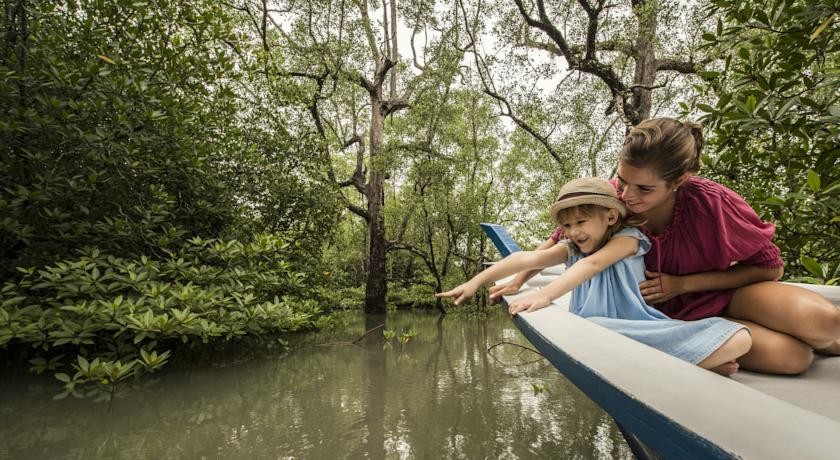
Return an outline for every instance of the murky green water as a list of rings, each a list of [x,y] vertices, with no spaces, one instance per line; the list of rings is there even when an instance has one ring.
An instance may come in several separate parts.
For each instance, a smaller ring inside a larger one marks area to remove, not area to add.
[[[125,390],[111,404],[72,399],[52,401],[57,388],[52,381],[33,377],[3,378],[0,384],[0,457],[5,458],[348,458],[632,458],[612,420],[545,361],[512,345],[501,345],[488,354],[487,348],[503,340],[528,345],[504,314],[488,319],[447,317],[441,320],[434,314],[396,312],[387,317],[387,328],[396,331],[412,328],[417,335],[403,346],[395,339],[385,347],[379,330],[357,344],[318,346],[314,344],[354,340],[374,324],[358,315],[348,318],[346,326],[311,337],[294,351],[226,366],[187,370],[171,369],[150,380]]]

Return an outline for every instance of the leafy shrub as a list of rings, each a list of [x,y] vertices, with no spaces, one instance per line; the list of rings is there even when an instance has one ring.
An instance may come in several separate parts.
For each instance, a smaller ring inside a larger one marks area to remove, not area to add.
[[[287,121],[285,103],[265,96],[264,76],[247,64],[251,42],[238,31],[238,13],[214,1],[158,2],[61,0],[29,3],[4,15],[6,38],[0,49],[0,256],[0,351],[30,359],[33,372],[54,371],[70,392],[82,384],[113,386],[116,382],[161,368],[178,347],[199,347],[247,337],[260,338],[323,324],[318,294],[310,286],[316,279],[321,239],[338,214],[319,177],[324,164],[311,140]]]
[[[712,177],[730,185],[754,204],[761,216],[777,223],[777,242],[786,260],[786,272],[801,281],[835,284],[840,276],[840,247],[836,244],[840,235],[840,151],[837,141],[840,135],[840,82],[837,70],[840,63],[840,35],[836,26],[836,6],[830,2],[714,0],[711,13],[720,17],[715,31],[704,34],[705,47],[718,49],[718,54],[725,57],[720,72],[706,72],[711,82],[710,88],[717,99],[715,106],[695,102],[696,107],[707,114],[701,119],[710,129],[710,148],[715,153],[704,159]]]
[[[322,299],[322,304],[331,310],[361,310],[364,306],[364,299],[365,295],[364,286],[346,287],[335,286],[326,284],[318,288],[318,296]]]
[[[232,340],[247,336],[262,338],[310,327],[323,316],[316,300],[300,298],[308,292],[306,276],[285,261],[291,245],[274,236],[263,234],[246,243],[242,241],[193,238],[164,257],[129,259],[111,256],[96,248],[86,248],[76,259],[63,261],[41,268],[18,268],[23,275],[19,280],[6,282],[0,291],[0,348],[23,350],[30,347],[32,371],[63,370],[56,375],[72,393],[79,384],[113,385],[129,377],[155,371],[165,364],[173,347]]]
[[[251,234],[263,232],[293,234],[302,247],[316,251],[338,214],[333,192],[320,180],[326,163],[310,136],[286,115],[290,102],[271,97],[263,72],[252,69],[246,57],[254,44],[238,30],[238,12],[216,1],[160,2],[59,0],[21,4],[2,18],[7,37],[0,45],[0,232],[0,280],[15,276],[15,266],[43,266],[74,257],[78,249],[89,244],[113,255],[134,258],[144,255],[163,257],[162,248],[178,247],[186,237],[250,239]]]
[[[435,296],[434,298],[435,291],[429,284],[413,284],[408,286],[400,285],[392,285],[388,292],[388,304],[397,308],[411,308],[432,309],[436,307]]]

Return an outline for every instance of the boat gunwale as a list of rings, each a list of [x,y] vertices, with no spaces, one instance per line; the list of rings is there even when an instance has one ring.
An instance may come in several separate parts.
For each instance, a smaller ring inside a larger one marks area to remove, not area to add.
[[[660,455],[681,458],[836,458],[840,448],[840,422],[733,380],[702,369],[621,335],[568,312],[569,293],[545,309],[515,316],[513,322],[533,345],[565,376],[625,428]],[[623,375],[626,370],[604,358],[610,351],[622,353],[631,362],[639,358],[638,363],[652,373],[664,373],[667,381],[674,384],[684,392],[682,399],[666,393],[662,398],[651,398],[650,391],[633,376]],[[570,341],[566,344],[572,351],[557,345],[568,337],[559,335],[548,325],[531,323],[547,316],[556,321],[576,324],[578,329],[565,329],[565,333],[575,335],[581,327],[596,337],[596,352],[575,347],[577,343]],[[525,284],[517,295],[503,297],[504,305],[551,281],[557,275],[543,272]],[[836,304],[840,298],[840,288],[803,285],[822,294]],[[513,241],[503,227],[496,225],[492,228],[481,225],[485,232],[501,231],[509,241]],[[684,402],[685,397],[704,404],[696,412]],[[756,444],[756,433],[760,434],[762,441]],[[625,378],[618,382],[611,373]],[[496,244],[505,240],[490,238]],[[691,382],[683,388],[677,384]],[[595,365],[585,363],[588,358]]]

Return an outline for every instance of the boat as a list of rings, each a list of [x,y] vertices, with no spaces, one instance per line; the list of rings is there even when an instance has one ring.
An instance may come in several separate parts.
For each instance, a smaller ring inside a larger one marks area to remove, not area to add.
[[[523,334],[563,375],[612,416],[637,458],[661,458],[840,459],[840,357],[817,356],[810,369],[800,376],[769,375],[741,370],[730,378],[708,371],[614,332],[569,312],[570,293],[545,308],[513,317],[513,321]],[[503,257],[520,249],[506,230],[497,224],[480,224]],[[552,267],[533,277],[517,295],[504,297],[505,305],[549,283],[562,273],[562,267]],[[840,287],[797,284],[821,294],[840,306]]]

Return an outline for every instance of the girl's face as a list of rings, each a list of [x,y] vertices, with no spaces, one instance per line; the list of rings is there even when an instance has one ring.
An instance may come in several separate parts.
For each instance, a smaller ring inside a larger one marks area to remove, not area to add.
[[[618,217],[617,211],[613,210],[597,211],[588,216],[578,210],[573,209],[561,218],[561,225],[565,232],[565,236],[575,243],[582,253],[589,254],[598,249],[601,245],[609,227],[617,221]]]
[[[673,184],[669,184],[658,176],[651,168],[636,168],[620,161],[617,171],[619,182],[618,192],[619,196],[632,214],[642,215],[657,208],[673,198]]]

